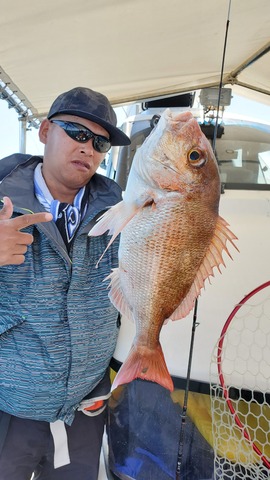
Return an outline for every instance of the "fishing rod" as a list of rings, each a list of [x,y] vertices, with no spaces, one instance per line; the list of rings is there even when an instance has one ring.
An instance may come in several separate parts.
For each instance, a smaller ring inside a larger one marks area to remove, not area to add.
[[[185,429],[187,414],[187,409],[189,389],[191,373],[192,360],[194,348],[195,332],[196,328],[199,324],[197,321],[198,296],[195,301],[194,308],[190,346],[188,363],[186,384],[181,419],[181,423],[179,439],[179,445],[177,458],[176,471],[176,480],[181,480],[181,470],[183,455],[184,441],[185,433]],[[228,12],[227,17],[224,42],[222,59],[221,72],[219,86],[217,108],[217,112],[212,145],[213,152],[215,153],[215,149],[218,127],[218,117],[220,105],[222,88],[223,84],[223,79],[225,59],[226,54],[228,33],[229,30],[230,18],[231,0],[229,0]]]
[[[224,68],[225,60],[227,45],[228,32],[229,30],[230,18],[231,0],[229,0],[229,4],[227,18],[226,24],[225,35],[223,51],[222,59],[221,72],[219,86],[218,94],[217,111],[215,126],[213,138],[212,147],[215,154],[215,148],[217,135],[218,127],[218,118],[220,105],[223,82]]]
[[[187,378],[183,405],[181,419],[181,427],[180,432],[179,447],[177,461],[176,476],[176,480],[180,480],[180,475],[183,455],[184,439],[184,433],[185,435],[184,429],[186,421],[187,412],[187,408],[189,388],[191,373],[192,359],[194,348],[195,332],[196,328],[199,324],[197,322],[197,316],[198,298],[196,298],[194,308],[192,328],[189,355],[188,365],[187,372]]]

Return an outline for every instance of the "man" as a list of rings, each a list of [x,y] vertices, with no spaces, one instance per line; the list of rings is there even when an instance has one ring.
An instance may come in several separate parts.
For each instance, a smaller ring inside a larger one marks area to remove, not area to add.
[[[107,234],[90,239],[88,232],[100,214],[110,206],[121,200],[121,191],[116,182],[95,173],[112,145],[128,145],[130,141],[126,135],[116,127],[116,115],[105,95],[86,88],[78,87],[62,94],[53,103],[46,119],[42,121],[39,133],[41,142],[45,145],[43,158],[17,154],[0,161],[0,197],[4,203],[0,216],[0,289],[0,480],[29,480],[34,472],[34,478],[41,480],[97,480],[99,460],[105,418],[106,404],[110,389],[108,366],[115,347],[118,330],[118,313],[109,301],[106,277],[117,264],[117,241],[107,252],[97,267],[97,263],[108,242]]]

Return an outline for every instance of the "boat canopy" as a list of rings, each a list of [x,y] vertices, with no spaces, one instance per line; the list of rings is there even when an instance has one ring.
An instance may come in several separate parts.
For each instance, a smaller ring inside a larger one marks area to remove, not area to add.
[[[48,0],[41,2],[30,0],[0,0],[1,11],[0,22],[0,93],[5,99],[5,90],[9,92],[25,106],[27,113],[37,118],[44,116],[57,95],[76,86],[87,86],[106,94],[114,106],[167,95],[171,95],[220,84],[224,44],[227,37],[224,65],[223,86],[233,86],[233,91],[266,103],[270,101],[270,0],[188,0],[82,0]]]

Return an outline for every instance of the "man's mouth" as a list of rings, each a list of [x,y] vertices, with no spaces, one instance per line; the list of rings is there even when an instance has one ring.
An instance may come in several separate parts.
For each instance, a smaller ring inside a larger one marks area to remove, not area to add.
[[[90,165],[86,162],[80,160],[76,160],[72,162],[76,167],[88,170],[90,169]]]

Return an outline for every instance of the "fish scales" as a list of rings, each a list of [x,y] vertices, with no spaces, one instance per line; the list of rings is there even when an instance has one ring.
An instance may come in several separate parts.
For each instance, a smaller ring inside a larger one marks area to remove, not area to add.
[[[136,378],[140,378],[156,382],[173,391],[173,383],[167,368],[159,339],[162,325],[170,319],[175,320],[181,319],[189,313],[206,279],[213,274],[213,268],[223,264],[222,252],[227,251],[226,242],[232,242],[236,237],[228,228],[227,223],[219,216],[220,182],[217,164],[209,142],[203,134],[197,122],[189,112],[176,115],[166,109],[155,129],[136,153],[131,169],[123,201],[113,207],[101,217],[89,234],[98,235],[108,230],[112,236],[110,243],[121,232],[119,251],[119,268],[112,272],[109,296],[112,302],[122,314],[134,320],[136,325],[136,334],[128,357],[123,364],[114,381],[113,388]]]
[[[124,270],[122,286],[125,298],[132,298],[135,312],[138,318],[160,316],[158,323],[160,329],[165,319],[167,319],[179,305],[181,300],[187,293],[194,279],[194,270],[198,269],[213,234],[214,225],[211,229],[210,220],[207,225],[208,235],[208,241],[204,249],[201,248],[202,242],[200,231],[205,233],[206,227],[202,228],[203,221],[202,216],[193,230],[188,227],[183,219],[187,218],[185,205],[173,201],[171,205],[167,200],[166,205],[153,208],[147,207],[132,219],[122,233],[119,251],[119,268]],[[147,229],[143,228],[145,224],[149,225]]]

